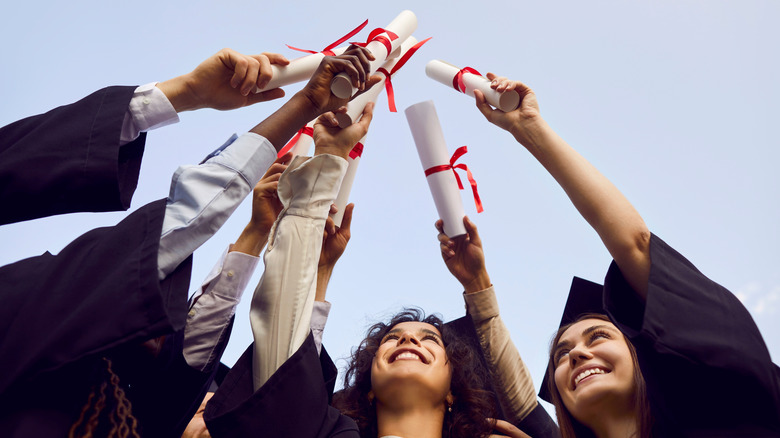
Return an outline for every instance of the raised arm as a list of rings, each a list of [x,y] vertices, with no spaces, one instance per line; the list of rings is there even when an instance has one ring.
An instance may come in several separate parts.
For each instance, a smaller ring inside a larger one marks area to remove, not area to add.
[[[488,121],[510,132],[547,170],[564,190],[578,211],[595,230],[618,265],[629,283],[643,300],[646,296],[650,265],[649,250],[650,232],[638,212],[614,185],[558,135],[541,116],[536,96],[530,88],[520,82],[512,81],[489,73],[487,77],[493,81],[491,86],[498,91],[515,90],[521,95],[521,105],[515,110],[507,113],[491,108],[480,91],[475,91],[476,105]]]
[[[490,372],[491,380],[503,410],[511,422],[520,427],[522,422],[538,405],[532,379],[500,316],[494,290],[486,269],[482,243],[474,223],[464,216],[463,221],[467,234],[451,239],[443,232],[443,222],[439,219],[436,224],[443,259],[448,269],[463,286],[467,310],[473,321],[484,357]]]

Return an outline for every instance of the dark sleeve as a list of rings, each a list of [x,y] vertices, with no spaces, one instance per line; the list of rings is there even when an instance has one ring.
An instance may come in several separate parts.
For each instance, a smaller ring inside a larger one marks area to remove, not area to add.
[[[119,143],[123,120],[136,86],[120,87],[116,86],[102,89],[73,104],[62,106],[43,114],[29,117],[0,128],[0,206],[0,224],[4,224],[70,212],[127,210],[136,187],[145,140],[144,132],[136,140],[120,147]]]
[[[611,265],[605,281],[605,306],[611,318],[636,348],[639,364],[647,384],[648,398],[658,420],[675,429],[700,428],[723,430],[758,427],[780,432],[780,391],[778,387],[778,368],[771,360],[769,352],[757,327],[746,309],[733,294],[705,276],[686,259],[654,234],[650,244],[651,267],[646,303],[642,302],[628,284],[615,263]]]
[[[304,343],[271,377],[257,392],[253,391],[252,374],[252,363],[253,344],[246,350],[207,405],[204,417],[211,436],[216,438],[262,436],[285,437],[359,437],[357,426],[353,421],[328,404],[328,393],[320,361],[311,333]]]
[[[188,364],[183,354],[184,330],[180,330],[174,334],[166,336],[162,348],[150,370],[138,373],[132,357],[115,362],[126,365],[119,377],[124,382],[130,383],[128,391],[133,407],[133,413],[143,428],[143,436],[164,438],[181,436],[190,420],[196,412],[216,375],[221,356],[227,343],[232,325],[232,319],[230,325],[221,338],[216,349],[216,365],[205,371],[199,371]],[[125,377],[130,376],[129,382]]]
[[[534,438],[558,438],[561,436],[560,431],[557,425],[546,410],[541,404],[537,404],[537,406],[524,418],[515,426],[517,427],[530,436]]]
[[[157,254],[166,200],[160,200],[142,207],[115,226],[95,229],[79,237],[55,256],[48,253],[0,267],[0,288],[3,300],[0,315],[0,394],[9,386],[83,358],[118,346],[136,344],[182,328],[184,324],[187,310],[186,303],[191,267],[190,257],[162,282],[158,281]]]

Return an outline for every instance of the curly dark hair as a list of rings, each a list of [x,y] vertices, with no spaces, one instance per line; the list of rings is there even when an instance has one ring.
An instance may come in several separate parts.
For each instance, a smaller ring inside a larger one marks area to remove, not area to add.
[[[493,394],[485,389],[489,387],[484,368],[479,365],[478,353],[449,331],[437,315],[426,316],[423,310],[416,308],[406,308],[394,315],[388,323],[379,322],[369,328],[366,337],[352,353],[350,362],[346,371],[343,390],[334,395],[333,405],[355,421],[359,427],[361,436],[365,438],[374,438],[378,435],[376,409],[370,402],[368,394],[371,390],[371,371],[373,359],[385,334],[398,324],[405,322],[421,322],[431,324],[441,332],[452,375],[450,389],[455,399],[451,412],[446,413],[441,435],[446,438],[480,438],[489,436],[493,426],[485,418],[496,418],[497,413],[492,402]]]

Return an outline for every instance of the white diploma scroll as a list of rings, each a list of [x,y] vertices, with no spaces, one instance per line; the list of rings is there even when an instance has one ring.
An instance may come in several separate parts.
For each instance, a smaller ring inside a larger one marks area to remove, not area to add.
[[[424,101],[408,107],[405,112],[417,149],[424,172],[428,169],[438,166],[449,165],[451,156],[447,149],[443,134],[433,101]],[[452,169],[432,173],[426,177],[439,217],[444,221],[444,233],[450,237],[466,234],[463,219],[465,213],[458,185]]]
[[[294,59],[286,66],[279,66],[271,63],[271,68],[273,73],[272,77],[268,84],[262,89],[255,88],[255,93],[281,87],[299,82],[308,81],[316,70],[325,56],[323,53],[316,53]],[[332,52],[337,56],[343,54],[347,47],[343,47],[332,49]]]
[[[520,96],[517,92],[513,90],[500,93],[490,88],[490,81],[482,76],[466,72],[464,72],[462,77],[465,88],[464,93],[473,97],[475,88],[480,90],[491,105],[505,112],[511,111],[517,108],[520,102]],[[432,60],[426,66],[426,75],[432,79],[454,89],[453,82],[461,69],[453,65],[440,60]]]
[[[352,188],[367,136],[366,134],[357,144],[350,153],[347,159],[348,167],[346,172],[343,178],[339,192],[334,203],[337,207],[337,211],[332,217],[336,226],[341,226],[345,208],[349,201],[349,196]]]
[[[341,128],[346,128],[359,119],[366,105],[370,102],[376,102],[380,93],[385,88],[386,76],[382,74],[382,79],[370,89],[352,99],[347,105],[347,112],[336,114],[336,117]],[[388,72],[392,72],[393,67],[397,64],[401,57],[419,41],[411,35],[400,47],[399,56],[385,62],[381,67]]]
[[[293,153],[293,157],[299,155],[308,156],[311,146],[313,142],[313,137],[307,133],[301,133],[294,146],[292,147],[291,152]],[[316,120],[316,119],[306,124],[305,127],[313,129],[313,126]]]
[[[390,56],[394,54],[404,41],[407,40],[416,29],[417,25],[417,19],[414,13],[408,10],[404,10],[393,21],[384,28],[387,31],[393,32],[398,38],[392,41],[386,31],[377,36],[389,39],[392,47],[388,50],[382,42],[374,40],[368,43],[366,49],[374,55],[375,60],[370,62],[370,66],[368,75],[374,74],[385,62]],[[358,90],[352,86],[352,81],[348,75],[344,73],[340,73],[331,81],[331,92],[336,96],[343,99],[353,96]]]

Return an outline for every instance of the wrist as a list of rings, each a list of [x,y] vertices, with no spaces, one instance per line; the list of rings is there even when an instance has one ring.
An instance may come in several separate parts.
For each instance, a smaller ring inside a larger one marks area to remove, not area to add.
[[[195,94],[191,89],[189,84],[187,75],[183,75],[157,84],[156,86],[165,94],[177,113],[187,111],[198,109]]]
[[[233,246],[232,251],[237,251],[255,256],[259,256],[268,239],[269,230],[249,224],[244,229],[236,242]]]
[[[492,286],[489,275],[485,272],[468,281],[462,283],[463,288],[466,293],[473,293],[481,291],[487,289]]]
[[[530,118],[526,118],[515,123],[510,130],[511,133],[519,143],[526,147],[532,147],[539,144],[545,132],[549,127],[540,115],[537,115]]]

